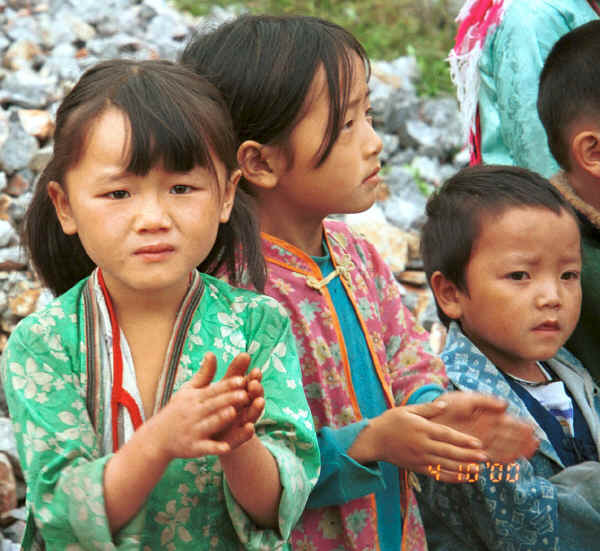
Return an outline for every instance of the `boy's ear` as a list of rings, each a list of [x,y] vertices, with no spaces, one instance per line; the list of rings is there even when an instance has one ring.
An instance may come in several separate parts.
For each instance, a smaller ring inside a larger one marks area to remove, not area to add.
[[[266,189],[272,189],[277,185],[280,174],[286,165],[286,161],[280,147],[263,145],[253,140],[246,140],[239,146],[237,154],[237,160],[243,176],[247,181],[256,186]]]
[[[461,292],[454,283],[450,281],[438,270],[433,273],[430,280],[430,285],[436,299],[438,305],[448,318],[456,320],[462,316],[462,308],[460,298]]]
[[[600,179],[600,131],[592,130],[586,130],[578,133],[574,136],[571,142],[571,153],[576,164],[596,178]]]
[[[77,233],[77,225],[72,213],[72,210],[66,193],[62,186],[57,181],[50,181],[47,187],[47,191],[55,209],[57,216],[62,228],[63,232],[68,235],[72,235]]]

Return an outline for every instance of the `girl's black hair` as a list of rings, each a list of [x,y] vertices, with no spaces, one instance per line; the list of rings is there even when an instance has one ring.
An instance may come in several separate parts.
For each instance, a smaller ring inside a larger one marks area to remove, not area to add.
[[[207,78],[221,91],[229,107],[240,143],[246,140],[253,140],[265,144],[286,146],[290,134],[306,108],[305,102],[317,70],[322,66],[325,72],[330,106],[328,125],[317,155],[315,166],[319,166],[328,156],[340,132],[347,107],[353,75],[353,56],[357,55],[364,64],[369,76],[370,66],[365,50],[353,35],[338,25],[315,17],[298,16],[243,15],[206,33],[198,32],[187,45],[181,57],[181,62]],[[291,152],[287,151],[289,162],[293,161]],[[249,183],[241,181],[246,188]]]
[[[87,135],[93,122],[108,108],[117,108],[128,118],[130,129],[129,162],[126,170],[136,175],[145,175],[160,161],[168,171],[185,172],[197,166],[205,167],[216,174],[211,155],[215,155],[224,165],[229,175],[236,167],[236,138],[228,112],[220,94],[209,82],[181,66],[167,61],[110,60],[98,64],[86,71],[72,90],[63,100],[57,112],[53,156],[38,180],[32,201],[24,218],[23,239],[34,266],[44,283],[56,294],[62,294],[96,267],[85,251],[77,235],[67,235],[63,232],[47,190],[49,182],[54,181],[65,188],[65,173],[78,162],[84,152]],[[247,273],[254,286],[262,290],[267,275],[261,251],[258,225],[251,207],[251,198],[242,190],[238,189],[229,221],[220,225],[215,243],[207,258],[198,266],[199,270],[213,274],[224,266],[232,283],[239,283],[243,273]]]

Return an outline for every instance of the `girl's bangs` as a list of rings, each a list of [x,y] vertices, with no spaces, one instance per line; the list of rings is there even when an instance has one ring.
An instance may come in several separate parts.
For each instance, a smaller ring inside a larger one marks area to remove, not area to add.
[[[137,95],[133,97],[125,86],[113,101],[128,119],[130,133],[127,171],[137,175],[145,175],[158,163],[162,163],[165,170],[172,172],[187,172],[198,166],[205,167],[214,173],[215,169],[210,153],[210,146],[207,142],[207,133],[210,134],[210,125],[203,121],[201,114],[207,107],[193,101],[185,103],[172,97],[157,97],[150,95],[142,103]]]

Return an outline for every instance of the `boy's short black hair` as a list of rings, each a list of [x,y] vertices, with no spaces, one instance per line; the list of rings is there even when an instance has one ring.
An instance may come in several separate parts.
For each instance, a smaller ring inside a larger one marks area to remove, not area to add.
[[[466,281],[466,271],[473,246],[480,234],[482,221],[485,215],[498,215],[510,208],[532,207],[548,209],[557,214],[566,211],[577,220],[576,214],[557,189],[539,174],[522,168],[498,165],[480,165],[463,169],[444,183],[441,188],[429,197],[426,207],[427,219],[421,234],[421,252],[428,283],[435,271],[439,271],[462,291],[468,293]],[[439,319],[448,327],[450,320],[436,302]]]
[[[552,48],[545,62],[540,78],[537,106],[540,119],[547,133],[548,143],[551,153],[562,168],[566,170],[570,170],[569,155],[569,131],[572,124],[579,120],[593,121],[597,127],[600,123],[600,20],[594,20],[579,27],[561,37]]]

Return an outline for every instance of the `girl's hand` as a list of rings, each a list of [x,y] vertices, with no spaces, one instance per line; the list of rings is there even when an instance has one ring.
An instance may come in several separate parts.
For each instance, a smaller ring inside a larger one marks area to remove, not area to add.
[[[362,463],[381,460],[395,464],[399,467],[430,476],[435,476],[429,466],[435,466],[436,479],[446,482],[459,482],[460,465],[484,462],[489,458],[481,449],[481,442],[477,439],[427,419],[440,413],[447,405],[434,403],[395,407],[372,419],[367,427],[363,429],[348,452],[351,457]]]
[[[255,368],[245,376],[245,384],[249,399],[248,405],[238,409],[238,413],[234,421],[230,426],[217,436],[218,440],[228,443],[232,450],[238,447],[249,440],[254,434],[254,425],[263,413],[265,405],[264,394],[264,390],[261,383],[262,373],[259,368]],[[250,363],[250,356],[244,353],[236,356],[229,366],[224,378],[233,377],[246,372]]]
[[[483,449],[492,461],[502,463],[511,463],[519,457],[531,457],[539,445],[539,441],[534,437],[534,429],[531,425],[505,413],[507,403],[495,397],[472,392],[447,392],[434,402],[447,404],[438,414],[430,418],[433,421],[440,423],[476,437],[481,440]]]
[[[234,375],[211,384],[216,371],[216,360],[213,354],[206,354],[200,370],[174,394],[166,406],[146,423],[152,425],[159,436],[158,441],[159,450],[165,459],[198,457],[206,455],[220,455],[231,450],[231,443],[222,440],[216,436],[229,427],[236,419],[239,411],[250,405],[250,399],[246,388],[246,378],[239,375]]]

